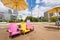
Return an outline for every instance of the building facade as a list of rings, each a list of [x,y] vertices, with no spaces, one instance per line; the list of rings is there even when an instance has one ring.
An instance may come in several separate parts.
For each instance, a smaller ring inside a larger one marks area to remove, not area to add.
[[[18,15],[18,12],[14,10],[13,11],[11,15],[11,19],[17,19]]]
[[[0,12],[0,20],[6,20],[17,19],[17,15],[19,14],[15,13],[15,11],[12,12],[12,10],[8,9],[8,12]]]
[[[50,19],[52,17],[57,16],[55,17],[60,17],[60,7],[56,7],[54,8],[53,8],[49,10],[44,13],[44,17]]]

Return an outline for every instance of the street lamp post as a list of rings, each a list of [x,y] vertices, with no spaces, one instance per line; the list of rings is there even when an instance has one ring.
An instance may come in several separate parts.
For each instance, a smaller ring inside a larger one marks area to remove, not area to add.
[[[38,19],[39,17],[39,5],[38,7]]]
[[[39,19],[39,6],[40,0],[36,0],[36,4],[38,5],[38,16],[37,16]],[[39,21],[38,20],[38,22],[39,22]]]
[[[32,22],[32,0],[31,1],[31,19],[30,19]]]

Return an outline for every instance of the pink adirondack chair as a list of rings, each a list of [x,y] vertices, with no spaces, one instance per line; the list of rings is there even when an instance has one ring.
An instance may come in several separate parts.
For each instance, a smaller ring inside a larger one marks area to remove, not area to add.
[[[30,22],[26,22],[26,26],[28,30],[29,28],[32,32],[34,30],[34,26],[32,26],[31,27]]]
[[[10,22],[8,31],[11,37],[18,34],[22,34],[21,33],[20,29],[19,31],[20,27],[19,29],[17,23],[11,23]]]

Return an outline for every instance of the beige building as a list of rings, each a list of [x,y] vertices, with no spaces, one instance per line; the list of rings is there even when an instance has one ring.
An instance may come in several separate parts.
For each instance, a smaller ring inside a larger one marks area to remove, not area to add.
[[[44,13],[44,17],[49,19],[50,22],[50,17],[56,16],[60,17],[60,7],[56,7],[54,8],[53,8],[49,10]]]

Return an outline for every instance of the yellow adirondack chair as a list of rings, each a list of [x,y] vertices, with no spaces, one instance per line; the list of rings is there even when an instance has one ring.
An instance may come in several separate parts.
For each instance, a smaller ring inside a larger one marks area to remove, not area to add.
[[[24,34],[28,32],[30,32],[30,30],[26,29],[26,23],[25,22],[21,22],[20,26],[21,24],[22,33]]]

